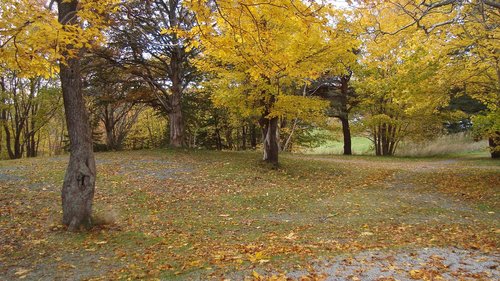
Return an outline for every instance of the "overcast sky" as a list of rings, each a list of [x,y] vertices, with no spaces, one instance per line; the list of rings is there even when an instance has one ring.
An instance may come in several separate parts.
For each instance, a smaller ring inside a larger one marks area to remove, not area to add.
[[[336,7],[345,8],[349,6],[345,0],[327,0],[328,2],[333,3]]]

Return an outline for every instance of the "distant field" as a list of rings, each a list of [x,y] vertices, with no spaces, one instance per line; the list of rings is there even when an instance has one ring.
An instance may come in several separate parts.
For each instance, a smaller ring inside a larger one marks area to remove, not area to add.
[[[303,153],[310,154],[343,154],[343,142],[339,141],[329,140],[324,144],[319,147],[308,149],[304,149]],[[368,155],[373,154],[372,143],[368,138],[362,137],[352,137],[352,148],[353,154],[358,155]]]
[[[453,135],[445,135],[430,141],[419,143],[401,143],[396,151],[396,155],[402,157],[432,157],[436,156],[459,157],[489,157],[488,144],[486,140],[474,141],[470,136],[463,134],[455,134]],[[339,155],[343,154],[343,141],[330,140],[316,148],[304,148],[301,152],[305,154],[310,154]],[[374,155],[373,143],[368,138],[362,137],[352,137],[352,150],[354,155]]]

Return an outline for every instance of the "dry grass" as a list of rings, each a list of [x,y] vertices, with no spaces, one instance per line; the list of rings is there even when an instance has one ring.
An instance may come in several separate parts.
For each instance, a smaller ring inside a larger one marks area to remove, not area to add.
[[[462,133],[457,133],[459,134],[444,135],[430,141],[416,143],[410,142],[401,145],[401,146],[396,153],[399,156],[422,157],[456,154],[460,154],[477,151],[486,151],[488,145],[486,140],[476,141],[468,134]]]

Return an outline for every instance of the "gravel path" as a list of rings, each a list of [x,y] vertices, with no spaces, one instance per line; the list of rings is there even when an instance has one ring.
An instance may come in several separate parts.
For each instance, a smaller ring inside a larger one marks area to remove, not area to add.
[[[499,264],[500,260],[500,254],[494,253],[487,254],[476,251],[453,248],[426,248],[413,251],[406,250],[398,251],[368,251],[359,253],[353,256],[341,256],[333,260],[324,262],[314,265],[315,275],[330,281],[353,280],[424,280],[500,280]],[[288,273],[289,278],[298,279],[312,274],[302,271]]]

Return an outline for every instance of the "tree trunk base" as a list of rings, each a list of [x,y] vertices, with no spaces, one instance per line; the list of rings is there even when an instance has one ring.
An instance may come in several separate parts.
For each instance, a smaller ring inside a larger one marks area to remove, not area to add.
[[[92,154],[85,156],[70,156],[70,160],[67,169],[62,190],[63,220],[63,224],[67,226],[69,231],[78,231],[83,227],[87,229],[91,228],[92,224],[92,205],[95,189],[95,181],[96,175],[95,162]]]
[[[183,132],[184,130],[182,114],[179,107],[179,109],[173,112],[169,113],[169,129],[170,131],[169,146],[173,148],[180,148],[184,147],[184,139]]]

